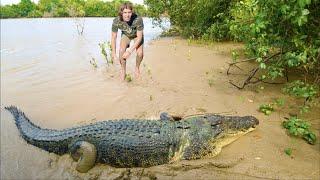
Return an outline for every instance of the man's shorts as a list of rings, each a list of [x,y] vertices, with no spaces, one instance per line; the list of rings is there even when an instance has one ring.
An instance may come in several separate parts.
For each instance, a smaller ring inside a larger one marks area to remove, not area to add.
[[[131,38],[131,39],[127,36],[124,34],[122,34],[121,37],[121,41],[123,41],[127,44],[127,48],[129,48],[131,40],[135,40],[137,38],[135,37],[136,38]],[[139,47],[144,44],[144,37],[142,37],[142,39],[139,45]]]

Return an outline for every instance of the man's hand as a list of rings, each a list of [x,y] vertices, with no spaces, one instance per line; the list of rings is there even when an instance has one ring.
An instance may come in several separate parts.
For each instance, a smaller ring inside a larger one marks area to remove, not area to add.
[[[129,50],[125,50],[127,51],[123,54],[122,58],[124,59],[128,59],[132,52]]]
[[[113,62],[116,62],[117,61],[117,57],[115,53],[112,53],[112,57],[111,57]]]

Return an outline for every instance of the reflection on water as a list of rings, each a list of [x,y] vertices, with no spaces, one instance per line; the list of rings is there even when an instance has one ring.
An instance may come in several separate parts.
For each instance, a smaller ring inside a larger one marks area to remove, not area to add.
[[[83,36],[78,35],[74,19],[70,18],[42,18],[40,19],[9,19],[1,20],[1,106],[13,104],[28,110],[34,107],[43,107],[43,109],[50,109],[54,112],[61,112],[58,108],[75,107],[80,105],[76,100],[85,99],[86,104],[82,107],[99,104],[101,100],[107,100],[111,103],[126,95],[126,86],[118,82],[118,73],[119,66],[117,61],[114,66],[107,66],[98,44],[104,42],[110,41],[111,26],[113,18],[85,18],[85,24]],[[145,38],[145,47],[147,48],[149,41],[158,36],[161,32],[160,28],[153,27],[151,19],[145,18],[144,20],[145,28],[144,32]],[[96,69],[89,63],[92,58],[96,60],[99,68]],[[134,66],[134,56],[128,64],[128,69]],[[45,114],[42,109],[39,114]]]

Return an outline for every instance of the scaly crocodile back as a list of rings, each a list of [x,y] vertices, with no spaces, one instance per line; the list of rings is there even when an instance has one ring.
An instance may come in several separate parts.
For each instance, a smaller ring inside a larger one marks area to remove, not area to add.
[[[27,118],[25,114],[14,106],[6,107],[13,115],[17,126],[21,135],[28,143],[50,152],[51,152],[61,155],[69,152],[71,147],[77,142],[84,141],[94,145],[97,150],[97,162],[103,162],[118,167],[144,167],[167,163],[174,154],[174,153],[179,146],[179,136],[176,136],[175,123],[168,121],[132,119],[108,120],[87,125],[59,130],[47,129],[43,129],[35,125]]]

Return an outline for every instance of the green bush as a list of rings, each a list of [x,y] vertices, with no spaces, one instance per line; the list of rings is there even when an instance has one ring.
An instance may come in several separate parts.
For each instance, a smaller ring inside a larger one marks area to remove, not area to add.
[[[229,25],[226,19],[224,22],[217,22],[211,25],[202,36],[202,39],[205,40],[210,41],[208,40],[221,41],[228,40],[229,38]]]
[[[3,18],[12,18],[19,17],[19,14],[18,13],[13,6],[9,5],[5,5],[7,6],[0,6],[0,17]]]
[[[259,111],[265,114],[265,115],[269,115],[274,111],[276,106],[279,107],[283,106],[285,102],[286,101],[282,98],[279,98],[275,99],[272,103],[266,104],[261,104],[259,108]]]
[[[207,39],[214,40],[218,40],[227,39],[223,36],[228,32],[228,27],[222,27],[226,25],[224,20],[229,18],[229,8],[232,1],[230,0],[201,0],[190,2],[190,0],[144,0],[145,4],[148,5],[150,16],[155,18],[156,20],[161,21],[161,15],[168,15],[170,19],[171,25],[178,26],[181,30],[181,35],[185,37],[200,38],[203,36]]]
[[[289,1],[267,0],[246,0],[242,1],[238,1],[231,10],[231,13],[233,18],[230,22],[230,35],[235,39],[243,41],[246,45],[247,53],[256,58],[262,69],[267,69],[267,77],[272,79],[284,76],[285,70],[292,69],[300,70],[304,74],[314,76],[319,75],[319,55],[320,37],[317,30],[320,26],[320,4],[318,0],[305,0]]]
[[[313,144],[314,145],[316,141],[316,136],[310,129],[310,124],[305,121],[294,116],[292,117],[282,123],[283,127],[287,129],[288,129],[288,133],[293,136],[300,137],[307,141],[309,144]]]
[[[317,97],[319,93],[319,85],[314,84],[312,85],[304,82],[300,80],[297,80],[287,84],[283,89],[284,92],[288,94],[297,98],[303,98],[304,100],[304,101],[303,105],[300,105],[300,111],[301,113],[308,112],[312,106],[317,101],[314,101]]]
[[[274,110],[273,105],[271,104],[262,104],[261,106],[260,104],[259,111],[265,114],[266,115],[270,115]]]
[[[288,94],[299,98],[303,98],[310,101],[314,99],[315,98],[319,91],[318,87],[316,85],[312,85],[304,82],[300,80],[296,80],[298,81],[295,81],[286,85],[286,87],[282,90],[287,93],[289,93]]]

